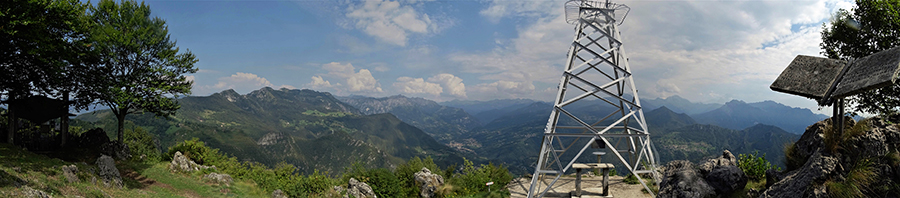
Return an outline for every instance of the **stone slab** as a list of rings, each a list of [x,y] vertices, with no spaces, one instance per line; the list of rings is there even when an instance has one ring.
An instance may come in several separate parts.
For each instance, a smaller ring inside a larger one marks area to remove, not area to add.
[[[846,61],[802,55],[798,55],[770,86],[772,90],[785,93],[802,96],[818,100],[823,99],[830,87],[846,65]]]
[[[844,97],[860,93],[869,90],[892,85],[897,80],[900,73],[900,47],[895,47],[853,61],[850,67],[839,83],[835,90],[833,95],[839,97]]]

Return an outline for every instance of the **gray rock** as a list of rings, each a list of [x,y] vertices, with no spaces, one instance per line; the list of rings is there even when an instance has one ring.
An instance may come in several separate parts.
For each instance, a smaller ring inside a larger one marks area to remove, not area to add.
[[[793,174],[796,170],[792,172],[784,171],[778,171],[774,169],[770,169],[766,171],[766,188],[767,188],[782,180],[789,175]]]
[[[360,198],[375,198],[376,196],[374,192],[368,184],[361,182],[358,181],[354,178],[350,178],[348,185],[347,194],[343,195],[346,198],[352,195],[353,197]]]
[[[838,159],[830,156],[824,156],[821,151],[816,151],[799,170],[792,173],[766,190],[759,198],[782,197],[796,197],[800,196],[807,197],[817,197],[820,195],[824,196],[824,189],[818,189],[825,187],[820,185],[831,176],[842,171]]]
[[[96,164],[99,170],[98,176],[102,179],[103,184],[107,187],[111,187],[122,188],[124,185],[119,171],[115,166],[115,161],[111,157],[106,155],[102,155],[96,162]]]
[[[288,197],[282,190],[278,189],[274,190],[272,194],[272,198],[288,198]]]
[[[723,166],[737,166],[737,160],[733,154],[729,150],[724,150],[722,156],[714,159],[710,159],[700,165],[699,168],[701,174],[706,175],[715,168]]]
[[[685,198],[708,197],[715,196],[715,191],[704,179],[696,168],[694,168],[692,162],[681,160],[676,160],[668,163],[665,167],[663,173],[663,179],[660,185],[660,188],[658,196],[660,198]]]
[[[78,171],[78,169],[76,165],[72,164],[73,165],[64,165],[61,167],[63,174],[66,178],[69,183],[73,183],[78,182],[80,181],[77,176],[76,174]]]
[[[191,160],[187,157],[183,155],[180,151],[177,151],[174,155],[172,160],[169,165],[169,169],[177,171],[188,172],[198,171],[198,170],[210,168],[211,167],[207,166],[200,165]]]
[[[214,181],[220,184],[225,184],[226,186],[230,186],[231,183],[232,185],[233,179],[229,174],[210,173],[206,175],[205,174],[204,178]]]
[[[437,188],[444,184],[444,180],[441,175],[434,174],[427,168],[423,167],[421,171],[415,173],[414,176],[416,183],[420,185],[420,196],[424,198],[429,198],[434,197]]]
[[[102,154],[111,156],[115,158],[116,159],[122,160],[126,160],[131,158],[130,150],[126,144],[119,143],[115,141],[111,141],[101,145],[100,149]]]
[[[40,190],[34,189],[30,187],[26,186],[25,185],[22,189],[22,196],[28,198],[51,198],[53,197],[49,194]]]
[[[743,171],[737,166],[730,165],[728,166],[719,166],[715,168],[707,174],[705,178],[707,183],[720,195],[729,194],[737,190],[742,190],[748,182],[748,178]]]

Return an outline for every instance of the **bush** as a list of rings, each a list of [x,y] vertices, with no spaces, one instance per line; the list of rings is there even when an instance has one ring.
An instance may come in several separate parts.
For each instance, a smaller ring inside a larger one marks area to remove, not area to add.
[[[453,175],[450,179],[451,184],[457,187],[456,192],[457,192],[463,195],[472,195],[490,191],[498,191],[505,190],[505,186],[512,180],[512,176],[504,165],[496,166],[491,163],[476,168],[471,161],[465,159],[462,173]],[[490,186],[484,185],[489,182],[494,182],[494,184]]]
[[[752,154],[739,154],[738,165],[751,180],[755,180],[764,179],[766,170],[771,169],[781,170],[780,167],[774,166],[765,159],[765,154],[758,156],[758,150]]]
[[[634,174],[628,174],[623,180],[625,183],[634,185],[635,184],[639,184],[640,182],[637,177],[634,176]]]
[[[345,173],[344,173],[342,181],[349,181],[350,178],[354,178],[359,181],[369,185],[378,197],[406,197],[401,195],[403,192],[402,185],[398,185],[400,181],[394,173],[389,170],[384,168],[368,169],[363,166],[362,163],[357,162],[352,165],[350,169]]]
[[[419,184],[416,184],[414,177],[414,173],[421,171],[422,167],[427,168],[434,174],[442,175],[443,178],[447,178],[447,175],[434,163],[432,158],[429,156],[424,159],[418,157],[414,157],[409,160],[405,163],[401,164],[395,169],[395,173],[400,183],[402,190],[401,197],[415,197],[419,196]]]
[[[125,143],[129,148],[134,159],[139,159],[141,155],[145,155],[147,157],[143,160],[154,162],[162,160],[161,153],[156,146],[156,142],[152,134],[149,134],[147,131],[140,127],[137,127],[130,130],[126,129],[124,135]]]

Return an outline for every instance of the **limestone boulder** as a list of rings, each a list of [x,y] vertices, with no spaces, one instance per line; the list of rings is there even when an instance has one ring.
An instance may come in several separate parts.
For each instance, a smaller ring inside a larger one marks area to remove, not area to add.
[[[350,178],[348,185],[347,194],[344,195],[345,198],[349,198],[351,196],[358,198],[375,198],[376,196],[374,192],[371,187],[367,184],[362,182],[357,181],[355,178]]]
[[[111,187],[122,188],[124,185],[121,175],[119,171],[115,166],[115,162],[113,158],[107,155],[103,155],[97,159],[96,164],[98,168],[98,175],[106,187]]]
[[[668,163],[664,168],[662,181],[660,184],[658,198],[684,198],[707,197],[715,196],[715,191],[713,187],[708,184],[698,170],[691,162],[682,160],[676,160]]]
[[[78,182],[80,181],[77,176],[76,174],[78,171],[78,169],[76,165],[72,164],[73,165],[63,165],[61,168],[64,176],[67,180],[69,183],[73,183]]]
[[[437,174],[433,174],[428,168],[423,167],[421,171],[415,173],[414,176],[416,182],[420,187],[420,196],[424,198],[430,198],[435,196],[435,193],[440,186],[444,184],[444,180],[442,176]]]

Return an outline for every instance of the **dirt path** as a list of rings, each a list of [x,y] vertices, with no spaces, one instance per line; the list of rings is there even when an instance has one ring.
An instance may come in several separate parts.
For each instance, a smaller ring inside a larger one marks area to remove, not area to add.
[[[611,197],[636,198],[640,198],[644,197],[651,198],[649,194],[642,192],[643,186],[639,184],[632,185],[623,182],[624,177],[618,176],[611,176],[609,181]],[[575,190],[575,177],[571,177],[563,176],[544,197],[573,197],[569,194]],[[583,191],[581,197],[601,197],[602,189],[602,177],[596,176],[594,177],[586,177],[582,178],[582,187]],[[516,198],[523,197],[527,197],[528,189],[530,186],[531,178],[516,178],[507,187],[511,193],[511,197]],[[545,179],[545,183],[550,183],[553,178]]]
[[[121,176],[135,180],[142,184],[141,190],[145,190],[149,191],[153,185],[154,186],[166,189],[171,192],[176,193],[184,197],[193,198],[200,197],[196,192],[176,189],[170,185],[165,183],[158,182],[150,178],[145,177],[136,172],[132,170],[128,169],[123,171],[125,173]]]

